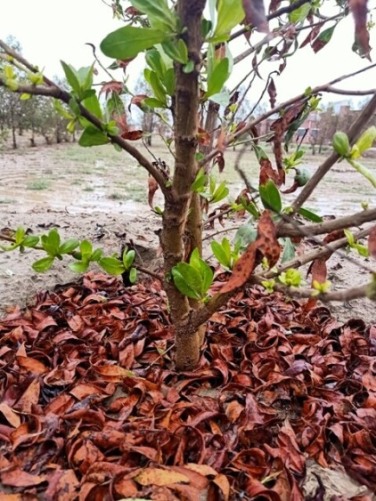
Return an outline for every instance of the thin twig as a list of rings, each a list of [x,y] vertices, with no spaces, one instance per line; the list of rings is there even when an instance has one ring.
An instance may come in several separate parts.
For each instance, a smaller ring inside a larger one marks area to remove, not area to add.
[[[291,106],[297,102],[308,97],[305,92],[290,99],[285,101],[272,109],[264,113],[255,119],[249,122],[241,129],[229,137],[226,142],[228,146],[236,139],[250,130],[254,127],[268,118]],[[376,63],[374,63],[352,73],[346,74],[336,78],[328,83],[320,85],[312,89],[310,93],[311,96],[324,92],[335,84],[339,82],[357,75],[376,67]],[[211,152],[202,159],[199,164],[201,167],[205,165],[209,162],[220,152],[215,147]]]
[[[326,174],[337,161],[340,157],[337,153],[333,152],[319,167],[297,197],[291,207],[296,211],[303,205]],[[366,105],[357,119],[350,129],[347,135],[351,144],[357,139],[376,110],[376,93]]]
[[[302,236],[311,237],[311,236],[329,233],[333,231],[361,225],[366,222],[374,221],[376,218],[376,209],[367,209],[351,215],[328,221],[311,225],[302,225],[295,223],[280,223],[278,230],[278,237],[287,237]],[[288,216],[284,215],[284,219],[289,220]]]

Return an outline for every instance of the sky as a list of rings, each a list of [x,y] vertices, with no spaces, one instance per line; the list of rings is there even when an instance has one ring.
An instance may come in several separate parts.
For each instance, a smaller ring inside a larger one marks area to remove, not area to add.
[[[111,9],[101,0],[67,0],[63,2],[55,0],[0,0],[0,39],[12,34],[21,42],[23,54],[30,62],[44,68],[46,76],[63,75],[59,61],[63,60],[77,67],[90,65],[93,61],[91,48],[85,45],[88,41],[98,47],[102,39],[110,32],[121,26],[120,22],[113,19]],[[308,87],[325,83],[338,76],[355,71],[369,64],[367,60],[362,59],[351,51],[354,33],[353,19],[349,15],[335,30],[332,41],[315,56],[309,46],[299,51],[289,60],[287,68],[276,80],[279,101],[284,101],[303,91]],[[337,86],[342,88],[365,89],[376,87],[376,68]],[[235,67],[230,83],[234,84],[251,63],[250,59]],[[142,65],[138,60],[130,68],[130,86],[141,72]],[[371,45],[374,49],[373,58],[376,62],[376,26],[371,32]],[[327,100],[342,100],[347,98],[331,94]],[[261,70],[261,74],[265,79],[272,66],[265,70]],[[265,84],[261,81],[256,87],[255,95]],[[376,0],[369,0],[369,7],[376,7]],[[102,56],[104,62],[110,64],[110,60]],[[240,42],[235,50],[241,50],[242,46]]]

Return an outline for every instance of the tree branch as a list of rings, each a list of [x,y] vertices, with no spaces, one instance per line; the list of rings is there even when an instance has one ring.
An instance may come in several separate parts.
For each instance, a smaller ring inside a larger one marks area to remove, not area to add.
[[[105,129],[102,121],[92,114],[79,102],[80,114],[101,131],[105,133],[113,144],[116,144],[138,161],[138,163],[148,171],[150,175],[154,177],[158,183],[162,191],[166,198],[172,199],[172,193],[170,188],[166,187],[166,181],[162,173],[135,147],[128,142],[124,140],[121,136],[108,134]],[[24,93],[32,95],[36,95],[50,97],[60,100],[68,105],[72,97],[70,94],[54,84],[51,86],[20,85],[15,92],[20,94]],[[3,79],[0,78],[0,86],[7,88]]]
[[[226,144],[229,145],[239,137],[247,132],[257,125],[273,115],[293,105],[298,101],[308,98],[306,94],[302,93],[284,102],[270,110],[264,113],[255,119],[250,121],[241,129],[237,132],[229,136]],[[328,83],[317,86],[311,90],[310,96],[320,94],[318,93],[324,92],[335,84],[344,80],[362,73],[376,67],[376,63],[374,63],[352,73],[346,74],[336,78]],[[200,167],[204,166],[214,158],[219,153],[219,149],[214,149],[200,161]],[[336,154],[333,164],[339,158]]]
[[[347,238],[344,237],[329,244],[322,245],[318,248],[310,252],[305,253],[303,256],[296,257],[278,266],[276,271],[270,270],[264,273],[257,275],[257,279],[262,280],[273,278],[277,276],[284,271],[291,268],[298,268],[315,260],[325,256],[329,253],[333,253],[344,247],[348,244]],[[354,237],[358,240],[368,235],[373,227],[371,226],[367,228],[359,231],[354,234]],[[348,255],[346,259],[350,259]],[[372,272],[368,268],[367,271]]]
[[[333,220],[327,221],[320,223],[309,225],[300,225],[295,222],[293,224],[289,223],[281,223],[278,228],[278,237],[310,236],[323,234],[332,232],[332,231],[361,225],[366,222],[374,221],[376,218],[376,209],[370,209],[368,210],[364,210],[354,214]],[[288,215],[284,218],[287,219]]]

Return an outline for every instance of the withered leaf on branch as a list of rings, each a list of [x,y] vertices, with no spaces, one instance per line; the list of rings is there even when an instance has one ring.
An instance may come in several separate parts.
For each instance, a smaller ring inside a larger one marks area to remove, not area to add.
[[[246,16],[246,23],[251,25],[255,27],[260,31],[267,33],[269,32],[269,28],[267,19],[265,13],[265,9],[263,0],[243,0],[243,6]]]
[[[376,226],[374,226],[371,231],[368,237],[368,249],[369,255],[373,257],[374,258],[376,258]]]
[[[368,11],[367,6],[368,0],[349,0],[349,6],[354,18],[355,24],[355,39],[360,48],[360,53],[363,57],[367,57],[370,61],[370,56],[371,48],[369,42],[370,37],[369,32],[367,26],[367,17]]]
[[[221,293],[230,292],[244,285],[251,276],[255,268],[261,261],[263,256],[267,259],[270,267],[272,267],[277,263],[280,254],[281,248],[276,235],[276,229],[268,210],[265,210],[261,216],[258,223],[258,230],[257,239],[251,243],[235,265],[233,269],[232,274],[229,279],[221,289]]]

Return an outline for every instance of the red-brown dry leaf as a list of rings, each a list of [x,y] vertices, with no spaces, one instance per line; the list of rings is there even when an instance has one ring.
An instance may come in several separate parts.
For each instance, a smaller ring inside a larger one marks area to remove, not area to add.
[[[216,146],[215,144],[215,149],[217,149],[222,155],[223,157],[223,152],[224,152],[227,146],[226,137],[226,132],[224,128],[222,127],[218,136]]]
[[[148,203],[151,208],[153,208],[153,202],[154,196],[159,187],[158,183],[155,179],[154,177],[150,176],[148,178]]]
[[[46,475],[33,475],[22,470],[18,468],[15,468],[10,470],[2,472],[0,476],[2,484],[7,486],[16,487],[29,487],[36,486],[46,481]]]
[[[48,487],[44,495],[44,501],[53,501],[57,500],[62,501],[72,501],[77,495],[79,487],[79,482],[73,469],[66,470],[62,470],[58,469],[48,476]]]
[[[292,105],[286,110],[284,112],[282,116],[274,121],[270,127],[270,128],[274,133],[274,137],[272,138],[273,144],[273,150],[280,178],[280,184],[283,184],[285,181],[285,172],[283,168],[283,153],[282,144],[285,133],[293,122],[298,119],[300,115],[303,111],[305,107],[306,101],[302,100]]]
[[[211,142],[211,136],[209,132],[204,129],[200,127],[198,127],[198,131],[197,136],[198,143],[204,146],[209,146]]]
[[[243,8],[245,12],[246,16],[246,23],[251,25],[255,27],[260,31],[268,33],[269,29],[268,22],[265,13],[265,9],[263,0],[242,0],[243,4]]]
[[[272,13],[276,11],[279,7],[279,6],[282,1],[283,0],[271,0],[269,7],[269,12]]]
[[[48,369],[43,363],[33,358],[24,356],[17,356],[16,359],[19,366],[21,368],[32,373],[39,375],[46,373]]]
[[[141,130],[130,130],[123,132],[121,135],[122,138],[127,140],[134,141],[141,139],[143,136],[143,131]]]
[[[145,468],[135,477],[135,481],[140,484],[145,486],[154,485],[163,486],[168,485],[174,483],[189,483],[189,479],[187,475],[167,469],[155,468]]]
[[[230,485],[228,480],[226,476],[222,474],[218,474],[212,481],[219,489],[223,498],[223,501],[228,501],[230,496]]]
[[[124,86],[122,82],[116,81],[111,81],[104,84],[103,84],[100,90],[99,94],[100,96],[103,92],[104,93],[107,100],[108,96],[108,95],[114,93],[118,95],[122,93],[123,91]]]
[[[278,171],[274,170],[271,163],[269,159],[262,159],[261,158],[260,163],[259,186],[265,185],[268,181],[268,180],[272,180],[277,186],[281,186],[281,182],[280,177]]]
[[[4,402],[0,403],[0,412],[4,417],[9,424],[15,428],[18,428],[21,424],[21,420],[19,415],[13,411],[11,407],[7,404],[7,403]]]
[[[27,388],[15,405],[15,409],[19,410],[25,413],[30,413],[32,406],[37,405],[39,399],[40,393],[40,384],[38,379],[34,379]]]
[[[29,487],[6,486],[7,493],[17,495],[22,490],[22,500],[97,500],[127,497],[167,500],[196,499],[204,495],[209,501],[237,498],[239,491],[250,497],[257,485],[264,490],[255,496],[286,501],[303,501],[304,463],[309,459],[329,468],[344,467],[348,475],[376,489],[374,424],[376,417],[376,329],[359,320],[351,320],[344,325],[334,319],[326,307],[317,307],[308,311],[297,301],[287,301],[281,293],[268,294],[257,286],[241,290],[208,322],[206,340],[199,367],[195,371],[180,373],[174,372],[171,357],[173,335],[164,296],[159,283],[153,281],[126,288],[116,279],[90,272],[77,285],[38,295],[35,306],[22,313],[19,309],[0,320],[0,354],[7,365],[0,378],[2,400],[0,430],[0,469],[2,474],[18,468],[34,479],[45,475],[45,481]],[[134,479],[145,468],[156,468],[173,474],[184,473],[188,483],[170,483],[164,486],[138,484]],[[32,402],[30,414],[16,407],[34,379],[39,383],[39,399]],[[35,359],[43,363],[49,371],[40,377],[19,367],[15,356]],[[66,318],[82,317],[85,328],[67,336]],[[36,327],[49,315],[57,325],[39,332]],[[132,365],[133,377],[121,365],[121,360]],[[213,288],[220,289],[224,275],[220,275]]]
[[[232,275],[219,292],[226,293],[243,286],[247,282],[256,266],[260,261],[260,255],[266,257],[271,268],[275,265],[279,258],[281,248],[276,235],[276,229],[269,212],[266,209],[260,217],[258,225],[258,235],[256,240],[250,244],[244,253],[236,263],[232,271]]]
[[[369,42],[370,37],[367,25],[367,21],[368,7],[367,9],[368,0],[349,0],[349,7],[353,15],[355,23],[355,38],[361,49],[362,55],[370,60],[370,54],[371,48]]]
[[[217,154],[214,160],[214,164],[217,164],[218,166],[219,172],[222,173],[224,169],[225,165],[225,161],[223,153],[221,153],[221,152]]]
[[[277,93],[275,83],[273,78],[271,77],[268,84],[267,89],[269,97],[270,104],[271,108],[274,108],[276,103]]]
[[[133,96],[130,102],[130,104],[128,108],[129,111],[131,106],[133,104],[140,108],[141,110],[143,107],[144,100],[148,98],[149,97],[145,94],[140,94]]]
[[[306,46],[308,44],[312,44],[313,40],[317,37],[320,32],[320,31],[322,24],[323,23],[318,23],[318,24],[314,26],[302,43],[300,44],[300,48],[302,48]]]
[[[368,249],[369,255],[373,257],[374,258],[376,258],[376,226],[374,226],[371,230],[368,237]]]

